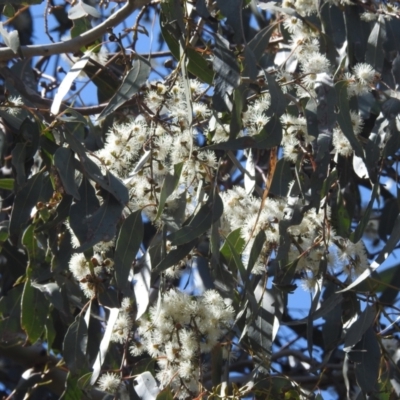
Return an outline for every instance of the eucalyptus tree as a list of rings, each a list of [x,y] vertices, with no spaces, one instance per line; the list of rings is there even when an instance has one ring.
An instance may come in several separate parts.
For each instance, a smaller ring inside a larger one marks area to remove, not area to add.
[[[395,2],[336,0],[286,0],[280,2],[229,0],[138,0],[61,4],[2,0],[3,20],[0,30],[4,43],[0,53],[3,93],[0,111],[1,123],[0,324],[1,389],[5,398],[120,399],[394,399],[400,396],[398,333],[400,272],[396,257],[400,235],[399,199],[400,99],[400,13]],[[44,35],[39,35],[27,22],[39,6],[44,12]],[[64,39],[54,40],[55,31]]]

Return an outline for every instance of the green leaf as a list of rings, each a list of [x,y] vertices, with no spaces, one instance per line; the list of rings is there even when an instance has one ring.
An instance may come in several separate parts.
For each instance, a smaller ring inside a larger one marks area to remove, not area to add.
[[[348,99],[347,88],[347,83],[344,81],[340,81],[335,84],[336,95],[337,97],[337,104],[339,108],[339,112],[336,116],[340,127],[343,133],[350,143],[356,155],[364,160],[364,155],[362,147],[354,134],[353,127],[350,115],[350,108]]]
[[[22,186],[26,182],[25,163],[27,159],[27,148],[26,150],[27,144],[25,143],[17,143],[11,153],[12,159],[12,165],[14,166],[16,174],[16,182],[18,187]]]
[[[244,267],[240,257],[245,245],[245,240],[241,236],[241,228],[238,228],[230,233],[227,237],[224,244],[220,250],[221,256],[223,256],[226,263],[231,271],[235,271],[240,270],[241,276],[245,272]],[[246,275],[241,277],[244,282],[246,281]]]
[[[222,348],[220,344],[218,343],[211,351],[211,376],[212,384],[214,387],[220,384],[222,380],[223,369],[224,365]]]
[[[150,293],[151,289],[151,260],[150,256],[148,252],[146,252],[140,262],[141,267],[139,272],[134,275],[134,290],[136,302],[137,309],[136,320],[138,320],[146,311],[149,304]]]
[[[18,236],[23,230],[30,217],[32,209],[38,201],[48,201],[51,196],[53,191],[49,177],[45,172],[39,172],[39,173],[31,177],[20,189],[16,194],[10,220],[9,231],[11,236]]]
[[[71,38],[74,38],[79,36],[92,29],[92,25],[88,17],[84,17],[82,18],[74,19],[73,22],[73,26],[71,29]],[[99,38],[93,42],[85,47],[81,47],[80,50],[83,54],[84,53],[88,50],[94,50],[92,51],[97,52],[100,50],[100,46],[101,42]]]
[[[73,231],[79,240],[79,241],[83,241],[86,236],[87,230],[85,226],[81,223],[89,216],[92,215],[100,208],[100,204],[95,192],[95,190],[89,180],[83,177],[78,191],[80,199],[73,204],[70,209],[70,225]]]
[[[276,28],[276,25],[273,25],[265,27],[259,31],[257,33],[247,44],[252,51],[258,63],[259,59],[260,60],[269,44],[270,38],[273,32]],[[243,75],[246,76],[246,74],[244,71]],[[245,66],[245,72],[247,67]]]
[[[115,257],[114,255],[115,262],[114,266],[116,283],[118,288],[124,291],[127,287],[129,274],[132,268],[132,264],[135,259],[143,239],[144,229],[140,209],[127,217],[121,227],[116,244]]]
[[[357,383],[364,392],[369,393],[377,389],[377,384],[379,375],[381,354],[380,347],[376,337],[376,333],[372,327],[368,328],[359,343],[348,353],[349,360],[355,363],[355,372]]]
[[[253,147],[260,149],[269,149],[276,146],[279,146],[282,140],[282,124],[279,117],[275,114],[267,123],[261,131],[262,132],[252,137],[257,141]]]
[[[31,285],[43,293],[47,300],[49,300],[52,305],[58,310],[62,313],[65,313],[64,302],[64,300],[61,293],[60,288],[57,283],[53,282],[51,282],[44,284],[40,284],[35,282],[31,282]]]
[[[3,38],[5,45],[11,49],[14,53],[15,54],[19,54],[20,50],[20,41],[18,33],[18,31],[16,30],[9,32],[5,29],[4,28],[2,23],[0,21],[0,33]]]
[[[175,190],[179,182],[183,166],[183,162],[174,165],[174,174],[172,175],[168,174],[165,176],[163,184],[161,190],[159,204],[156,219],[157,220],[161,215],[165,205],[165,203],[168,198]]]
[[[84,394],[79,385],[79,377],[69,372],[67,375],[66,383],[66,387],[60,398],[60,400],[80,400],[85,397]]]
[[[213,107],[217,111],[223,112],[226,111],[231,112],[233,107],[232,98],[233,91],[240,85],[240,76],[239,67],[233,53],[230,49],[229,42],[219,34],[216,34],[216,45],[213,63],[213,70],[215,71],[214,82]]]
[[[78,375],[87,370],[87,360],[86,355],[87,351],[88,329],[83,313],[80,313],[75,319],[75,321],[70,325],[64,338],[63,349],[64,360],[70,371],[74,375]]]
[[[170,251],[156,266],[153,270],[154,273],[159,273],[167,269],[172,266],[177,264],[185,257],[186,257],[197,243],[197,238],[187,243],[177,246],[177,248]]]
[[[57,92],[54,97],[52,105],[50,110],[53,115],[57,115],[59,113],[61,104],[63,99],[68,93],[73,83],[85,67],[89,61],[92,53],[89,49],[78,61],[76,61],[73,65],[63,79],[57,90]],[[75,7],[79,6],[78,3]]]
[[[14,189],[14,185],[15,183],[14,179],[10,178],[2,178],[4,179],[0,179],[0,189],[12,191]]]
[[[72,6],[68,12],[68,17],[70,20],[74,20],[79,18],[91,16],[95,18],[100,18],[101,14],[93,7],[87,4],[82,1],[78,1],[73,7]]]
[[[217,4],[224,17],[226,17],[228,26],[229,24],[232,29],[234,43],[238,44],[242,43],[244,36],[242,18],[242,14],[243,0],[233,0],[229,1],[221,0],[217,0]]]
[[[385,57],[384,46],[386,39],[386,32],[385,21],[383,16],[378,16],[378,19],[375,24],[369,36],[367,44],[367,51],[365,57],[365,61],[369,64],[378,72],[382,72],[383,65]]]
[[[360,314],[358,318],[348,329],[346,333],[344,345],[344,351],[351,351],[352,346],[356,345],[361,339],[364,334],[367,330],[367,329],[371,327],[376,317],[377,313],[375,307],[368,305],[364,311]]]
[[[74,153],[69,149],[64,147],[59,147],[54,155],[54,164],[56,168],[61,180],[66,193],[72,196],[77,200],[80,200],[78,189],[75,179],[74,157]]]
[[[121,85],[118,90],[101,113],[97,119],[99,121],[105,118],[119,107],[132,98],[141,88],[145,83],[150,73],[151,67],[148,61],[144,60],[143,58],[139,58],[133,62],[132,68],[128,72],[125,76]]]
[[[273,76],[266,71],[265,74],[267,80],[269,93],[271,97],[271,104],[266,113],[269,116],[273,116],[280,117],[286,111],[286,107],[288,102],[282,90],[278,84]]]
[[[0,341],[6,341],[8,336],[12,332],[19,332],[21,328],[21,301],[23,290],[23,286],[24,285],[20,284],[7,291],[7,294],[2,296],[0,299]]]
[[[49,304],[44,295],[38,290],[34,289],[31,283],[31,279],[29,278],[25,281],[21,304],[21,325],[28,337],[29,341],[33,344],[39,339],[44,331],[49,308]]]
[[[357,243],[361,238],[370,220],[370,215],[372,211],[373,205],[378,195],[379,183],[376,183],[373,188],[371,196],[371,198],[366,209],[355,230],[351,233],[350,238],[350,239],[353,243]]]
[[[182,14],[181,3],[174,0],[169,0],[161,2],[160,25],[162,35],[169,49],[174,57],[179,61],[181,56],[179,42],[185,39],[182,34],[182,26],[178,26],[182,23]],[[184,49],[188,62],[187,69],[192,74],[204,82],[211,84],[213,80],[213,72],[211,67],[207,61],[193,48],[188,46]]]
[[[104,199],[104,201],[100,208],[94,212],[94,214],[87,216],[81,222],[82,229],[85,233],[79,237],[81,245],[76,250],[76,252],[83,252],[92,247],[101,241],[108,242],[114,238],[117,224],[121,216],[124,206],[109,194]]]
[[[291,170],[291,163],[283,158],[281,158],[277,163],[269,191],[269,193],[273,194],[277,196],[286,197],[288,193],[289,189],[289,183],[293,180],[293,176]]]
[[[87,155],[85,147],[71,134],[68,132],[65,136],[71,148],[78,156],[81,162],[80,166],[83,174],[90,178],[102,188],[111,194],[123,205],[127,204],[129,200],[129,194],[127,189],[123,183],[111,173],[108,170],[104,177],[100,169]]]
[[[105,360],[114,326],[119,314],[119,308],[111,308],[109,314],[107,322],[107,327],[104,333],[97,356],[97,357],[93,366],[93,371],[90,382],[91,385],[94,385],[99,376],[101,371],[101,367]]]
[[[215,193],[214,199],[212,199],[200,208],[198,212],[188,224],[179,230],[170,234],[168,237],[172,245],[176,246],[190,242],[195,239],[199,238],[204,233],[211,228],[211,225],[221,217],[223,212],[223,204],[219,195]]]
[[[341,292],[346,291],[351,289],[367,278],[374,271],[391,255],[394,249],[397,245],[400,239],[400,214],[397,217],[391,234],[385,245],[376,258],[366,270],[352,283],[348,287]]]
[[[156,400],[173,400],[174,398],[173,394],[172,393],[170,388],[168,387],[164,389],[157,395]]]

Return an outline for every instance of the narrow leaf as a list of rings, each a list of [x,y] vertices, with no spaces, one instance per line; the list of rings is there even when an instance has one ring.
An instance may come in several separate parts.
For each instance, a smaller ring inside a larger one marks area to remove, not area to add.
[[[156,220],[160,217],[164,208],[165,203],[168,198],[175,190],[179,182],[183,166],[183,162],[174,165],[174,175],[167,174],[164,180],[161,190],[159,204],[157,213]]]
[[[145,312],[149,304],[149,298],[151,286],[150,287],[151,279],[151,260],[148,252],[146,252],[143,258],[141,263],[142,267],[139,272],[134,275],[134,290],[136,301],[137,309],[137,313],[136,317],[137,321]]]
[[[105,360],[114,326],[119,314],[119,308],[111,308],[109,316],[107,323],[107,327],[104,334],[97,357],[93,366],[93,371],[92,376],[90,382],[91,385],[94,385],[99,376],[101,371],[101,367]]]
[[[150,73],[151,68],[150,64],[145,59],[139,58],[133,62],[133,65],[124,78],[122,84],[118,90],[98,117],[98,121],[104,119],[127,101],[131,99],[136,93],[138,93],[143,84],[145,83]]]
[[[58,88],[57,92],[55,96],[50,110],[53,115],[58,115],[62,101],[69,91],[73,82],[78,76],[82,71],[88,62],[92,53],[93,52],[89,50],[84,54],[82,58],[77,61],[71,68],[69,72],[66,75]]]
[[[132,264],[135,259],[144,235],[144,228],[140,209],[127,217],[121,226],[116,245],[114,270],[115,268],[115,277],[119,290],[123,290],[127,287],[129,274],[132,268]]]
[[[77,185],[75,181],[74,155],[69,148],[61,147],[57,149],[54,155],[54,164],[57,170],[61,180],[66,193],[72,196],[77,200],[80,200],[80,196],[79,194]]]
[[[49,303],[41,292],[33,288],[31,284],[31,280],[27,279],[24,286],[21,305],[21,325],[28,337],[30,342],[33,344],[39,339],[44,331],[47,316],[49,308]]]
[[[74,322],[70,325],[64,338],[63,349],[64,359],[70,371],[74,374],[78,374],[87,369],[87,361],[86,354],[87,352],[88,328],[82,312],[76,317]]]
[[[206,204],[202,206],[198,212],[194,217],[189,223],[188,225],[175,232],[171,233],[168,237],[172,245],[179,245],[187,243],[197,238],[209,229],[210,229],[212,224],[220,218],[223,212],[223,204],[220,197],[217,193],[213,199]]]

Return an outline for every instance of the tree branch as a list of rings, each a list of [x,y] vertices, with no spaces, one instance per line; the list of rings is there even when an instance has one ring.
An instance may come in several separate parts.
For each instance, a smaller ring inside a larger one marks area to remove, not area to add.
[[[134,10],[150,3],[150,0],[128,0],[124,6],[115,13],[110,15],[106,20],[92,29],[72,39],[62,42],[46,44],[23,46],[21,48],[21,52],[26,59],[34,56],[46,56],[65,53],[73,53],[79,51],[79,49],[93,42],[104,35],[108,29],[116,26],[129,16]],[[0,48],[0,62],[4,62],[16,57],[16,54],[9,48]]]

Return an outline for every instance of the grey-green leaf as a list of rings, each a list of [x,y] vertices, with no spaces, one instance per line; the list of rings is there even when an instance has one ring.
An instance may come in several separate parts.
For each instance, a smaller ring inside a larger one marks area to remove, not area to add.
[[[172,245],[179,245],[187,243],[197,238],[209,229],[211,228],[212,223],[218,220],[221,216],[223,212],[223,204],[219,195],[216,193],[213,199],[202,206],[198,212],[188,224],[177,231],[172,233],[168,237]]]
[[[147,79],[150,73],[151,68],[150,64],[145,59],[139,58],[133,62],[133,65],[129,72],[126,74],[120,87],[116,93],[111,99],[108,104],[98,117],[98,120],[101,120],[105,118],[123,104],[127,101],[131,99],[140,89]]]
[[[116,244],[115,257],[115,262],[114,266],[117,285],[120,290],[125,290],[127,286],[129,274],[132,268],[132,264],[135,259],[141,243],[143,239],[144,229],[140,209],[127,217],[121,227]]]
[[[78,187],[75,181],[74,155],[69,148],[61,147],[57,149],[54,155],[54,164],[56,168],[62,182],[65,192],[73,196],[76,200],[80,200],[80,196],[78,191]]]
[[[88,337],[88,328],[85,321],[84,314],[80,313],[69,327],[64,339],[63,350],[64,360],[72,374],[79,374],[87,369],[87,362],[86,353]]]

